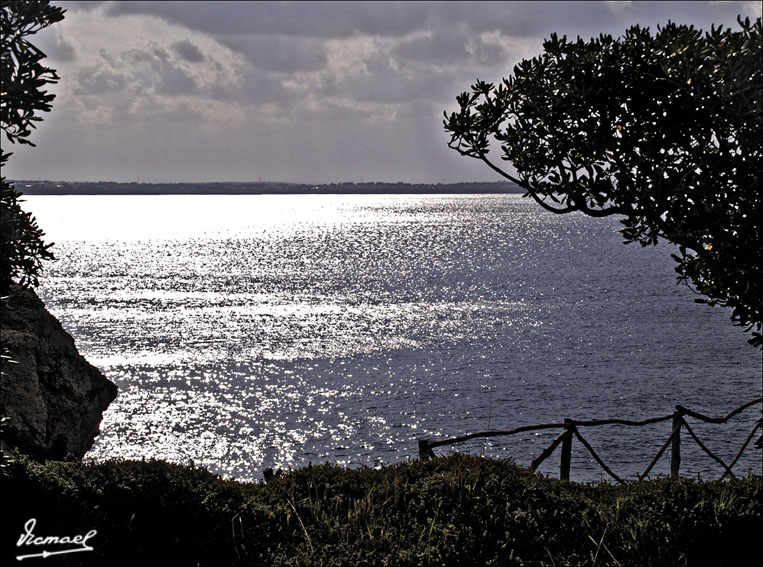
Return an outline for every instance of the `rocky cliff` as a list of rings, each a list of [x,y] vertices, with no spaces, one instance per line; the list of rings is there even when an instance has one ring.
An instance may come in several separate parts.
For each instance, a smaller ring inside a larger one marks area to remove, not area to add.
[[[76,349],[72,338],[46,309],[42,302],[33,291],[14,286],[7,297],[0,299],[0,336],[4,357],[1,364],[2,374],[0,381],[0,415],[10,417],[3,433],[3,445],[17,448],[22,452],[39,458],[60,459],[71,456],[81,458],[93,444],[104,411],[117,394],[117,387],[83,358]]]

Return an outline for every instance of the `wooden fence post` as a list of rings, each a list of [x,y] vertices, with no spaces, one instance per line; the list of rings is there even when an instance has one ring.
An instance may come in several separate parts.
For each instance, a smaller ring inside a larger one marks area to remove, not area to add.
[[[679,471],[681,458],[680,455],[680,430],[682,422],[683,421],[681,408],[677,407],[672,420],[672,430],[675,434],[673,436],[671,450],[671,476],[674,480],[679,478]]]
[[[676,404],[674,413],[639,421],[616,419],[585,421],[577,421],[565,418],[563,423],[551,423],[523,426],[509,430],[483,431],[442,440],[418,439],[419,457],[422,461],[434,458],[433,448],[463,442],[480,437],[505,436],[535,430],[564,428],[531,464],[530,471],[534,473],[561,443],[562,447],[560,458],[560,480],[570,480],[572,435],[577,436],[581,442],[604,470],[619,482],[623,482],[604,463],[589,444],[577,431],[577,427],[588,427],[614,424],[639,427],[672,420],[671,434],[661,447],[644,472],[638,476],[639,480],[645,478],[671,445],[671,478],[678,479],[680,472],[680,439],[681,429],[684,427],[700,448],[725,468],[721,481],[727,474],[733,476],[731,469],[741,456],[745,448],[751,441],[758,428],[763,428],[763,418],[759,419],[737,455],[729,466],[709,450],[696,435],[684,417],[685,415],[709,423],[726,423],[730,418],[753,405],[763,403],[763,396],[743,404],[721,417],[709,417]],[[753,445],[757,447],[763,447],[763,434]]]
[[[429,445],[428,439],[418,439],[419,453],[419,460],[428,460],[435,457],[434,453],[432,449]]]
[[[565,434],[562,441],[560,465],[560,480],[569,480],[570,476],[571,453],[572,441],[574,426],[569,418],[564,418],[565,426]]]

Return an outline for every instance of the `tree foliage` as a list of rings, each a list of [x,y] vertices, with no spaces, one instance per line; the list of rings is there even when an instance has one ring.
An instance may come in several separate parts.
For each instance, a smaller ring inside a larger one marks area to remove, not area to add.
[[[48,0],[31,0],[27,1],[1,1],[0,6],[0,123],[7,142],[34,145],[29,139],[36,122],[42,120],[40,113],[50,111],[54,95],[44,90],[45,85],[57,82],[58,76],[54,70],[41,64],[46,55],[26,38],[63,19],[64,10],[50,5]],[[2,247],[0,254],[0,289],[5,290],[15,279],[22,285],[37,285],[43,260],[53,258],[49,245],[42,241],[43,234],[32,215],[23,211],[20,205],[22,195],[4,178],[0,178],[0,235]],[[5,165],[11,154],[0,147],[0,165]]]
[[[578,211],[596,217],[622,215],[624,241],[652,245],[662,238],[677,245],[677,277],[705,297],[697,301],[731,307],[733,322],[754,331],[750,342],[762,346],[763,298],[763,247],[760,236],[763,121],[761,87],[762,50],[761,21],[738,20],[739,31],[713,27],[707,32],[669,22],[653,36],[647,28],[633,26],[620,39],[605,35],[589,40],[569,41],[554,34],[543,44],[543,54],[514,66],[513,75],[496,85],[480,81],[456,98],[461,110],[445,116],[445,130],[452,135],[448,146],[464,155],[481,160],[495,171],[520,185],[541,207],[558,214]],[[517,175],[506,171],[488,156],[492,142],[499,144],[502,160],[512,164]]]

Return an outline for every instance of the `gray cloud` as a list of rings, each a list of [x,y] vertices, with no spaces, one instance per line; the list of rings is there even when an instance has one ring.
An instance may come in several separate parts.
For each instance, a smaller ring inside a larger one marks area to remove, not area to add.
[[[197,46],[186,39],[187,40],[180,41],[173,44],[172,47],[176,54],[184,61],[192,63],[198,63],[203,62],[205,58],[202,52]]]
[[[431,37],[423,37],[399,43],[394,52],[396,56],[404,61],[413,61],[438,65],[463,63],[470,57],[467,48],[469,37],[450,31],[434,33]]]
[[[118,66],[118,62],[109,50],[105,48],[101,48],[98,52],[98,54],[102,60],[106,62],[110,66],[114,67]]]
[[[600,22],[609,9],[601,2],[487,2],[476,5],[471,2],[455,2],[436,5],[436,18],[440,25],[461,28],[472,34],[497,31],[504,35],[519,37],[525,37],[542,34],[547,29],[558,29],[561,23],[567,27],[571,24],[578,26],[582,23],[594,19]]]
[[[278,36],[230,36],[221,38],[221,42],[231,49],[242,54],[251,63],[257,68],[267,71],[286,73],[292,73],[302,71],[317,71],[325,67],[327,63],[327,57],[324,43],[312,39],[290,38]]]
[[[454,78],[452,74],[440,70],[435,66],[425,66],[413,68],[395,67],[389,54],[384,52],[377,52],[365,60],[366,73],[359,71],[350,75],[325,81],[315,96],[335,97],[358,101],[385,104],[396,104],[424,100],[436,100],[450,97],[450,91]]]
[[[163,47],[154,46],[151,51],[155,57],[162,61],[168,61],[171,57],[169,52],[167,52]]]
[[[103,95],[123,91],[127,83],[125,75],[104,68],[100,65],[88,68],[81,69],[77,76],[77,85],[72,92],[77,95]]]
[[[634,23],[653,27],[668,20],[701,26],[711,21],[734,27],[737,14],[747,15],[760,14],[759,3],[751,2],[695,2],[673,1],[651,2],[593,2],[587,1],[553,2],[520,1],[502,2],[241,2],[173,2],[120,1],[106,3],[106,13],[113,17],[124,15],[148,15],[215,36],[238,35],[279,35],[322,38],[345,38],[359,33],[381,37],[402,37],[426,28],[448,33],[459,30],[472,34],[497,31],[505,36],[542,38],[554,32],[571,36],[592,37],[602,32],[619,35]],[[99,3],[69,3],[73,9],[94,9]]]
[[[60,34],[56,34],[56,42],[54,47],[50,49],[49,56],[52,61],[57,62],[72,62],[76,57],[76,52],[74,46],[64,38]]]
[[[322,101],[318,106],[311,108],[301,105],[296,106],[285,113],[285,117],[302,122],[312,122],[320,124],[330,123],[334,124],[344,122],[350,122],[354,124],[361,124],[375,117],[375,113],[368,109],[350,108],[332,102]]]
[[[33,154],[20,147],[5,174],[19,179],[34,176],[117,179],[132,178],[137,168],[148,177],[179,180],[264,178],[313,182],[363,178],[415,181],[492,180],[491,172],[472,160],[466,160],[447,149],[441,114],[477,77],[494,82],[507,75],[518,59],[541,53],[543,39],[551,33],[588,38],[603,32],[619,36],[634,23],[654,28],[669,19],[707,29],[713,23],[735,27],[736,14],[760,13],[760,3],[710,2],[371,2],[145,2],[63,3],[68,12],[65,21],[39,34],[40,46],[62,76],[52,114],[40,125]]]
[[[65,6],[67,10],[71,10],[76,11],[80,10],[88,12],[91,12],[95,10],[100,6],[106,4],[106,2],[98,0],[86,1],[71,1],[65,2]]]
[[[169,96],[177,96],[192,95],[198,93],[198,86],[194,78],[183,69],[168,63],[164,63],[158,70],[159,81],[156,85],[155,90],[157,93]]]
[[[195,95],[199,90],[196,80],[178,62],[173,60],[169,52],[160,47],[155,46],[145,49],[133,49],[115,56],[105,50],[100,51],[101,62],[95,65],[80,69],[77,75],[77,84],[73,91],[77,95],[106,95],[121,92],[133,98],[155,93],[171,97]]]
[[[407,2],[227,2],[222,1],[201,3],[127,1],[108,4],[107,13],[112,16],[141,14],[155,16],[180,25],[215,35],[233,35],[254,34],[303,36],[329,38],[334,37],[347,37],[357,33],[384,36],[403,36],[421,28],[427,20],[430,8],[429,3]]]
[[[138,49],[133,49],[128,51],[123,55],[124,59],[131,63],[139,64],[140,63],[149,63],[155,60],[155,55],[147,51],[142,50]]]
[[[473,58],[475,63],[482,66],[502,66],[506,64],[509,58],[509,54],[502,44],[492,41],[484,41],[477,36],[472,42],[473,50]]]
[[[55,27],[44,31],[32,39],[33,44],[45,54],[49,61],[56,64],[72,62],[76,59],[77,54],[74,45],[63,36],[60,28]]]
[[[284,87],[279,79],[271,74],[259,72],[255,69],[241,69],[233,82],[217,82],[212,85],[205,94],[215,100],[234,103],[240,103],[256,105],[271,103],[278,103],[281,107],[286,108],[295,100],[295,94]]]
[[[673,1],[651,2],[638,1],[630,2],[601,2],[579,1],[557,2],[530,2],[446,2],[433,4],[431,19],[437,29],[461,29],[473,34],[498,31],[501,35],[522,38],[545,38],[553,32],[574,38],[579,35],[586,39],[604,33],[620,36],[627,28],[636,23],[655,29],[657,25],[671,20],[679,23],[694,24],[700,27],[709,27],[706,22],[714,22],[735,27],[736,14],[750,12],[749,2],[689,2]]]
[[[54,59],[58,61],[67,62],[71,61],[75,59],[76,55],[74,47],[70,44],[62,40],[59,44],[59,49]]]
[[[181,106],[177,108],[167,108],[160,105],[151,110],[142,112],[139,116],[140,121],[145,124],[156,124],[157,129],[161,130],[162,124],[179,125],[189,125],[189,129],[194,129],[201,119],[201,114],[197,111]],[[135,113],[131,113],[123,118],[129,121],[134,122],[136,118]]]

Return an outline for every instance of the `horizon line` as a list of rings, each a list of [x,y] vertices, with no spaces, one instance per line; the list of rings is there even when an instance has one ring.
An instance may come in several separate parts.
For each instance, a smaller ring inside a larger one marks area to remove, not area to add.
[[[48,183],[71,184],[107,184],[130,185],[179,185],[183,184],[194,185],[229,184],[264,184],[300,185],[317,187],[329,185],[369,185],[374,184],[397,185],[431,185],[435,186],[444,185],[473,184],[506,184],[515,185],[517,184],[508,180],[480,181],[473,180],[429,182],[403,181],[383,181],[375,180],[316,182],[306,182],[275,180],[237,181],[127,181],[101,180],[94,181],[74,180],[34,179],[10,179],[6,182],[13,183]]]

